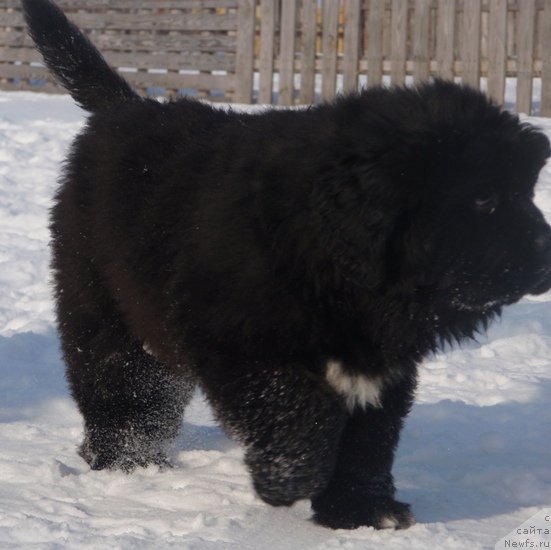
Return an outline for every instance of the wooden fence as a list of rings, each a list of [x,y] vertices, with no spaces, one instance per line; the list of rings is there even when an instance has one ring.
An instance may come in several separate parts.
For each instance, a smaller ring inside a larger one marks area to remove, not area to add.
[[[551,116],[551,0],[57,0],[71,19],[91,37],[112,65],[117,67],[135,87],[150,94],[167,95],[181,93],[225,101],[275,103],[283,105],[329,100],[342,90],[355,90],[362,86],[384,83],[401,84],[434,76],[453,78],[485,90],[499,102],[504,102],[507,77],[512,77],[506,88],[516,99],[513,107],[522,112]],[[0,0],[0,89],[59,90],[40,63],[40,59],[25,31],[18,0]]]

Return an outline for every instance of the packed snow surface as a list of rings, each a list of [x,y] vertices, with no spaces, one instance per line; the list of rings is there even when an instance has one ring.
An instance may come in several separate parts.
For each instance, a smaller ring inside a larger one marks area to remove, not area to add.
[[[464,549],[493,548],[496,542],[551,502],[551,294],[528,299],[506,309],[503,317],[475,342],[436,354],[422,365],[417,400],[405,427],[394,470],[400,499],[411,503],[419,523],[405,531],[376,531],[368,527],[350,531],[333,531],[312,524],[308,502],[300,502],[290,508],[270,508],[256,497],[243,463],[243,451],[215,425],[209,408],[200,394],[195,397],[174,450],[174,468],[162,472],[154,466],[128,475],[118,472],[92,471],[74,451],[82,436],[82,421],[68,392],[54,324],[48,268],[49,259],[47,217],[61,164],[70,141],[83,125],[84,115],[67,96],[0,92],[0,548],[56,549],[234,549],[238,550],[291,549]],[[543,170],[535,199],[551,220],[551,165]],[[545,130],[551,138],[551,119],[528,119]]]

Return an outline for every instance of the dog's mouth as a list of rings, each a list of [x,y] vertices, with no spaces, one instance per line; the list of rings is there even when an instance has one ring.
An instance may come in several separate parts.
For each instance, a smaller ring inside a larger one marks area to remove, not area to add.
[[[439,304],[441,308],[462,312],[481,313],[494,312],[504,305],[517,301],[520,296],[513,296],[509,294],[501,296],[491,293],[489,288],[478,288],[466,284],[458,285],[456,280],[456,284],[447,286],[441,285],[431,285],[421,286],[417,288],[418,297],[421,301],[425,300],[434,301]]]
[[[483,288],[485,289],[472,289],[460,292],[459,289],[454,289],[449,303],[454,310],[459,311],[483,313],[498,309],[502,306],[513,304],[520,300],[524,295],[540,295],[551,290],[551,272],[546,272],[540,275],[535,284],[523,288],[517,287],[502,294],[497,293],[495,289]]]
[[[458,311],[482,313],[497,309],[498,308],[507,303],[507,300],[489,300],[485,302],[473,302],[466,300],[462,299],[462,297],[458,296],[452,299],[451,304],[452,308]]]
[[[497,309],[502,306],[513,304],[526,295],[539,295],[551,290],[551,265],[546,265],[535,269],[525,266],[514,268],[510,266],[501,269],[500,273],[471,274],[464,272],[459,275],[458,270],[448,270],[440,279],[436,285],[436,290],[440,295],[440,302],[444,301],[452,309],[458,311],[478,312],[482,313]]]
[[[452,309],[459,311],[484,313],[495,311],[504,306],[513,304],[517,302],[524,296],[528,294],[541,294],[551,288],[551,281],[547,280],[539,286],[535,287],[523,287],[518,286],[514,288],[500,291],[496,288],[482,287],[477,287],[465,289],[462,292],[457,289],[452,293],[449,303]]]
[[[539,274],[536,284],[532,287],[528,293],[532,295],[539,295],[545,293],[551,289],[551,267],[540,270]]]

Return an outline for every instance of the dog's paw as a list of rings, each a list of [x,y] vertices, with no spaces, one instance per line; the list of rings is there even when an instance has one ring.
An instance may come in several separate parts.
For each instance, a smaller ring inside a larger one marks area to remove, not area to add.
[[[89,440],[86,439],[79,448],[78,454],[87,462],[92,470],[101,470],[106,469],[122,471],[126,473],[131,473],[138,467],[146,467],[150,465],[155,465],[163,469],[172,467],[165,453],[161,452],[136,452],[136,450],[131,451],[127,449],[113,447],[100,450],[94,449]]]
[[[377,529],[405,529],[415,524],[415,519],[408,504],[397,501],[390,497],[374,499],[356,507],[348,506],[339,507],[335,506],[315,510],[314,521],[319,524],[334,529],[353,529],[363,526],[371,526]]]
[[[312,494],[319,492],[321,483],[323,483],[324,479],[318,479],[315,475],[307,476],[279,476],[265,477],[259,476],[257,471],[252,471],[253,485],[257,494],[265,503],[276,507],[293,505],[296,501],[301,499],[310,498]]]

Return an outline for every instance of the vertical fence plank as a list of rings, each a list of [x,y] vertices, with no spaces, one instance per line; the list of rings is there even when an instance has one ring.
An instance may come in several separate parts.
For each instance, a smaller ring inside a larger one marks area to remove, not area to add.
[[[295,45],[296,23],[296,4],[295,0],[282,0],[281,6],[280,53],[279,105],[291,105],[294,100],[294,57]]]
[[[358,88],[358,68],[360,40],[360,29],[362,25],[361,10],[361,0],[346,0],[345,7],[344,44],[344,52],[343,83],[344,91],[356,91]]]
[[[274,40],[275,36],[276,4],[277,0],[261,0],[260,13],[261,20],[260,41],[259,66],[259,103],[272,103],[272,97],[274,60]]]
[[[309,104],[314,102],[315,98],[315,66],[316,50],[317,28],[317,0],[302,0],[301,35],[301,83],[299,101],[303,104]]]
[[[371,0],[369,4],[368,25],[368,49],[367,53],[368,67],[368,86],[374,86],[382,84],[383,69],[382,65],[383,55],[383,33],[385,4],[385,0]]]
[[[480,34],[481,26],[481,0],[464,0],[463,5],[463,21],[462,46],[461,50],[462,58],[462,83],[470,85],[478,89],[480,85],[480,50],[481,38]]]
[[[504,102],[506,71],[507,54],[506,50],[507,44],[507,0],[489,0],[488,42],[488,95],[500,104]]]
[[[407,49],[408,2],[403,0],[392,0],[391,7],[392,11],[391,18],[391,78],[392,84],[402,85],[405,81]]]
[[[546,55],[547,52],[551,52],[551,0],[544,0],[542,35],[542,51],[544,54],[542,57],[542,86],[541,99],[540,116],[551,116],[551,55]]]
[[[237,37],[235,99],[238,102],[249,103],[252,101],[254,58],[254,37],[255,15],[255,0],[239,0],[238,5],[238,24]]]
[[[336,84],[337,64],[338,44],[339,0],[332,0],[323,2],[323,18],[322,25],[323,29],[322,42],[322,100],[332,100],[336,94]]]
[[[439,76],[446,79],[453,79],[454,75],[454,54],[455,34],[456,4],[455,0],[440,0],[438,4],[437,26],[436,49],[436,57]]]
[[[531,114],[532,106],[533,72],[534,62],[533,56],[534,52],[535,19],[536,13],[536,5],[535,0],[523,0],[519,4],[519,20],[517,40],[518,53],[517,60],[517,92],[516,111]]]
[[[430,10],[431,0],[415,0],[415,7],[413,29],[413,70],[414,80],[417,82],[428,78],[430,71],[429,46],[430,34]]]

